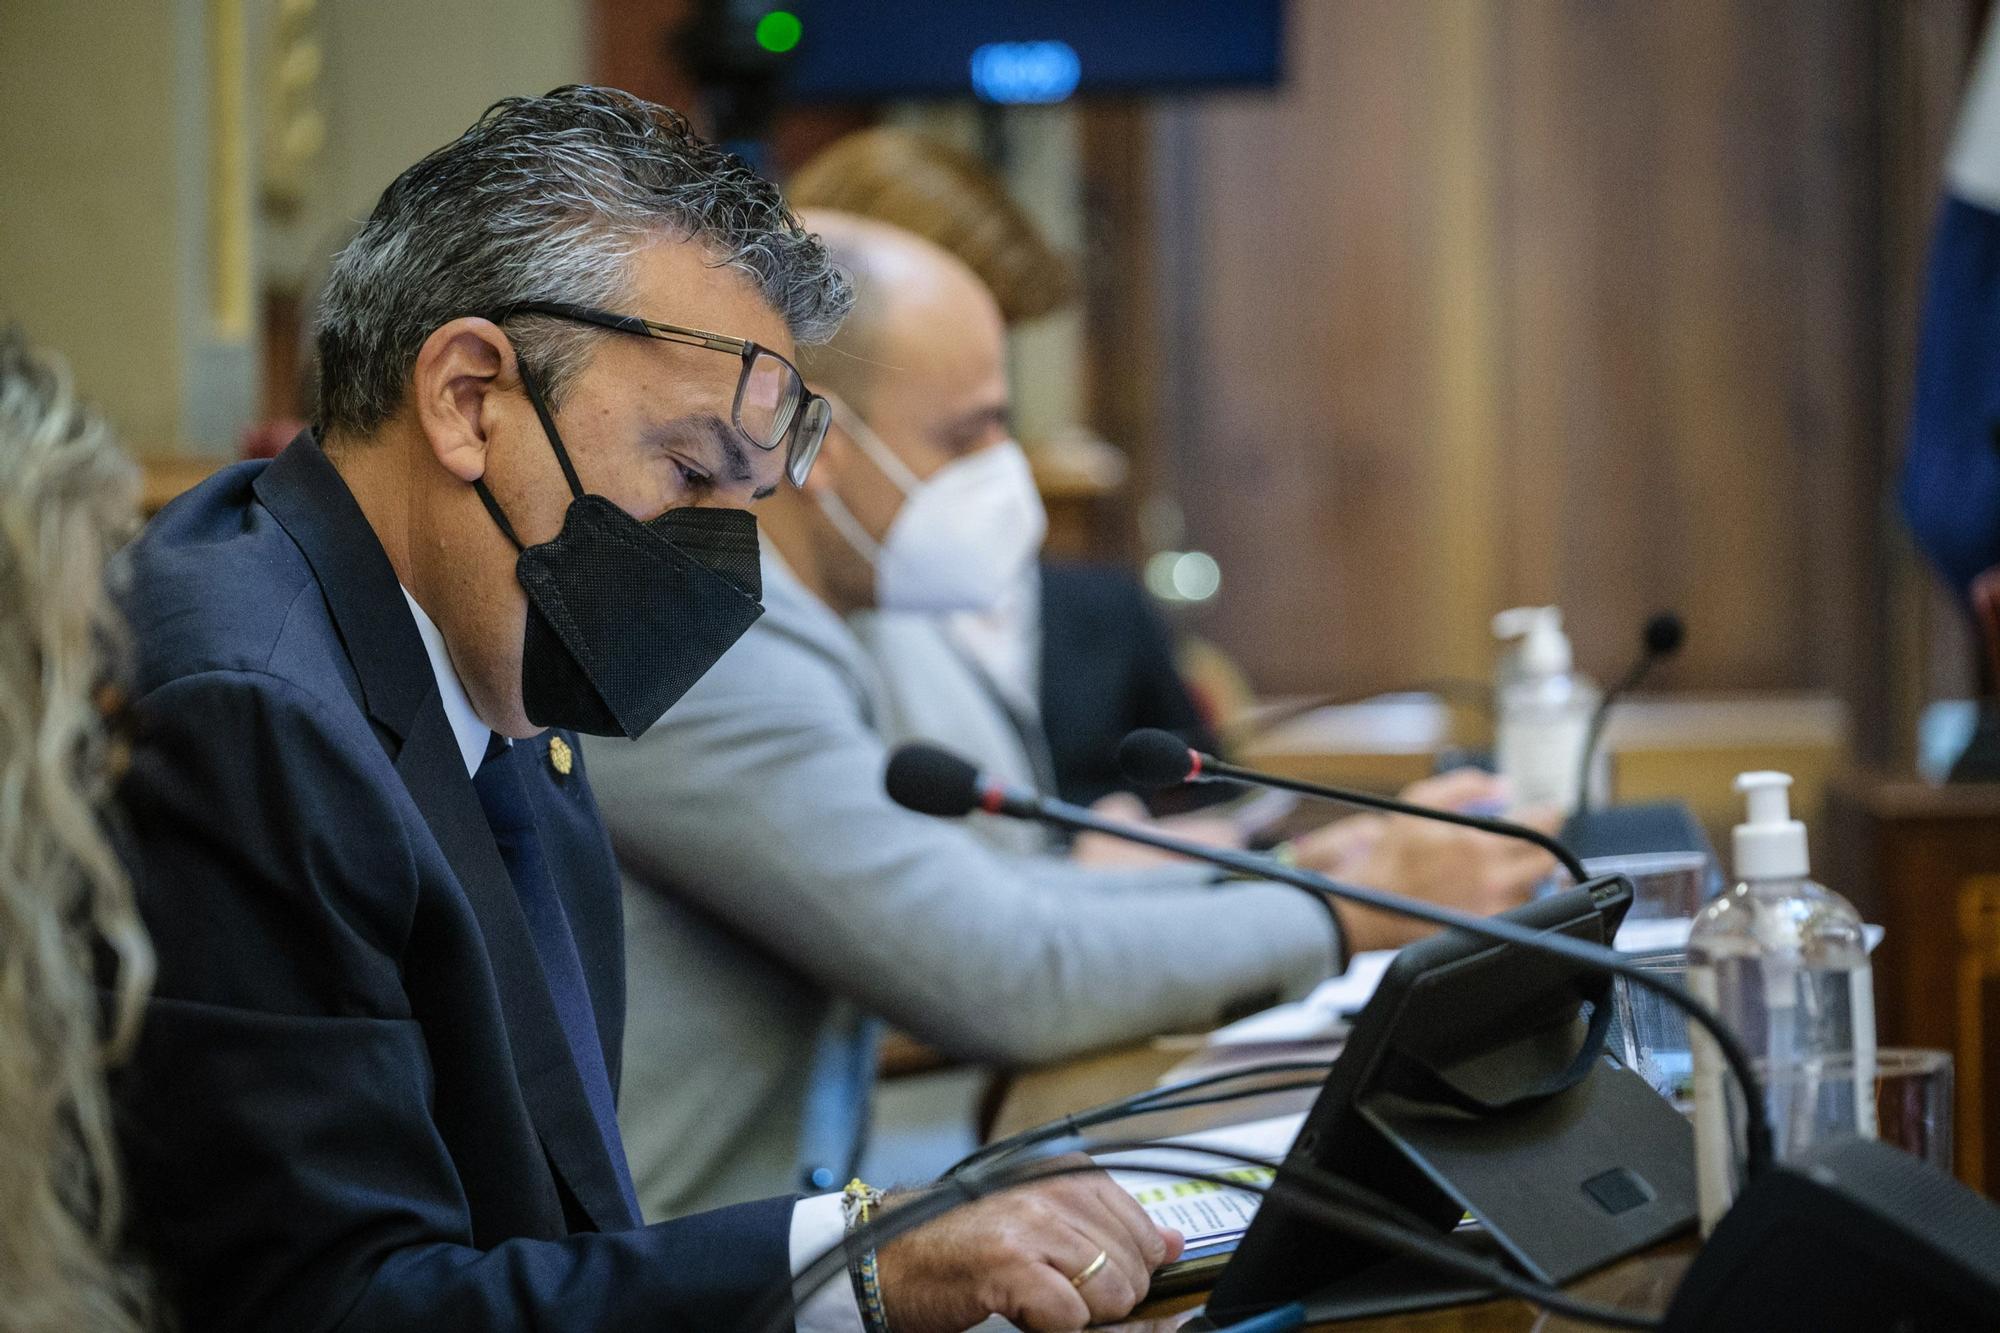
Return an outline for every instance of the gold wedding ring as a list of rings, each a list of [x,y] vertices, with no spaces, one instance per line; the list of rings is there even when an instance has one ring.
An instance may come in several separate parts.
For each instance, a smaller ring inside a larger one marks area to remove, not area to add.
[[[1108,1261],[1108,1251],[1100,1250],[1099,1254],[1079,1273],[1070,1279],[1072,1287],[1079,1289],[1099,1273],[1106,1265]]]

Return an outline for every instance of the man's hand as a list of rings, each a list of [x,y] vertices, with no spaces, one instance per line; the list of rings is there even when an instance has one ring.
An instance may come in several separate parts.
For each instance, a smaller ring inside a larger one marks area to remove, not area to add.
[[[1100,1172],[1063,1176],[970,1203],[880,1248],[879,1275],[889,1324],[896,1333],[957,1333],[997,1314],[1034,1333],[1074,1330],[1128,1314],[1146,1294],[1153,1270],[1179,1256],[1183,1243],[1179,1233],[1156,1228],[1137,1203]],[[1071,1280],[1088,1270],[1101,1253],[1107,1257],[1097,1272],[1078,1285]],[[1083,1164],[1082,1157],[1065,1157],[1060,1164]]]
[[[1406,895],[1479,915],[1490,915],[1521,904],[1554,868],[1554,858],[1531,844],[1446,824],[1400,816],[1364,816],[1333,824],[1293,841],[1292,851],[1300,864],[1346,882]],[[1420,781],[1402,792],[1403,800],[1440,809],[1489,808],[1504,801],[1506,788],[1490,774],[1467,769]],[[1427,923],[1342,902],[1337,905],[1350,952],[1398,947],[1433,931]],[[1510,810],[1507,818],[1551,834],[1560,826],[1560,813],[1547,809]]]

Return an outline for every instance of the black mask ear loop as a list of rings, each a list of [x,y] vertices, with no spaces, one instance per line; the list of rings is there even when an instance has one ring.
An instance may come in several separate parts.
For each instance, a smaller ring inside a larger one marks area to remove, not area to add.
[[[574,498],[581,498],[585,493],[543,397],[525,363],[517,357],[517,365],[525,392],[535,411],[555,454]],[[511,524],[485,484],[483,476],[472,483],[476,493],[499,528],[519,552],[526,548],[516,534]]]

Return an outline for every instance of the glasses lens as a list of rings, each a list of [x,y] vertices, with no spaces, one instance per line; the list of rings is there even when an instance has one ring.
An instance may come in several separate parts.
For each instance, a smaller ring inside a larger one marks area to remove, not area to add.
[[[827,399],[813,396],[807,402],[788,456],[787,471],[794,486],[803,485],[822,446],[831,421],[831,406]]]
[[[741,387],[738,426],[765,450],[775,448],[786,436],[803,395],[803,388],[796,372],[782,359],[760,349],[745,370]]]

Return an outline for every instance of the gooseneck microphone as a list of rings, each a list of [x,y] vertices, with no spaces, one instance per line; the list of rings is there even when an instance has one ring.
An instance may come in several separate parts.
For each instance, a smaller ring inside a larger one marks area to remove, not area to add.
[[[1590,778],[1602,741],[1609,714],[1614,705],[1635,688],[1662,662],[1678,653],[1685,643],[1686,625],[1678,614],[1668,611],[1653,615],[1644,626],[1640,653],[1624,675],[1603,696],[1591,719],[1582,753],[1577,792],[1576,813],[1587,813],[1591,805]]]
[[[1323,901],[1334,898],[1569,960],[1651,990],[1684,1012],[1714,1039],[1744,1093],[1747,1171],[1753,1178],[1773,1161],[1772,1136],[1761,1088],[1743,1044],[1718,1016],[1665,976],[1637,966],[1610,947],[1529,927],[1507,918],[1472,915],[1425,900],[1338,881],[1265,856],[1185,841],[1144,825],[1128,825],[984,774],[963,758],[931,745],[906,744],[893,753],[884,778],[887,795],[901,806],[925,814],[954,818],[978,811],[1039,822],[1078,832],[1096,832],[1304,891]],[[1410,806],[1409,813],[1435,818],[1441,813]],[[1508,833],[1515,827],[1502,824],[1486,831]]]
[[[1128,734],[1119,747],[1118,762],[1125,777],[1137,785],[1158,789],[1196,782],[1224,780],[1284,790],[1345,804],[1452,824],[1531,843],[1555,856],[1579,886],[1590,878],[1580,860],[1562,842],[1527,825],[1414,804],[1358,790],[1332,787],[1248,769],[1200,752],[1170,732],[1149,727]]]
[[[1034,819],[1031,808],[1013,808],[1020,793],[983,775],[970,761],[939,747],[913,744],[900,747],[892,755],[884,776],[885,791],[896,804],[919,813],[942,817],[958,817],[978,811]]]

